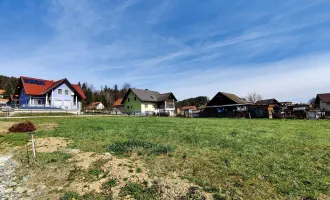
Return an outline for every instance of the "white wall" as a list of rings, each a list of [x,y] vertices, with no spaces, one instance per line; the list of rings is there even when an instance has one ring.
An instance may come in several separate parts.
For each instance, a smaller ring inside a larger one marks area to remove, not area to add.
[[[96,108],[97,110],[101,110],[104,109],[104,106],[101,102]]]
[[[157,107],[156,103],[148,102],[142,102],[141,105],[141,112],[150,111],[155,111],[156,109],[156,105]],[[144,106],[147,105],[147,108]]]

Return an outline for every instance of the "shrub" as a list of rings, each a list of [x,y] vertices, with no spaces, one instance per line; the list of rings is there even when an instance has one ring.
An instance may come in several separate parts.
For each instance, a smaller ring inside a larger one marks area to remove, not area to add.
[[[113,152],[120,155],[131,152],[135,149],[140,148],[142,148],[144,152],[151,154],[155,154],[158,155],[162,154],[166,154],[173,151],[175,149],[174,148],[170,146],[166,146],[159,144],[145,141],[135,140],[127,140],[129,141],[120,142],[116,142],[108,147],[109,152]],[[142,154],[142,152],[139,153]]]
[[[188,193],[187,192],[186,196],[181,197],[180,200],[188,200],[192,199],[197,200],[204,200],[207,198],[204,195],[203,196],[199,190],[199,188],[195,187],[190,187]]]
[[[78,199],[79,198],[79,194],[78,194],[74,192],[67,192],[59,199],[62,200],[67,200]]]
[[[10,128],[9,129],[10,132],[32,132],[36,130],[36,128],[34,124],[28,121],[26,122],[15,124]]]

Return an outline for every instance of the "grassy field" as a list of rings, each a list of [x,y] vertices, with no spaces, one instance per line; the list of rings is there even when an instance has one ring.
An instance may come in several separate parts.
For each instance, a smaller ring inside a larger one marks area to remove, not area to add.
[[[212,193],[220,193],[229,195],[236,198],[253,199],[277,199],[318,198],[321,194],[329,196],[330,190],[330,121],[280,120],[205,119],[163,118],[149,117],[96,117],[92,118],[70,118],[32,119],[31,121],[37,123],[59,123],[58,127],[54,130],[39,131],[36,137],[65,137],[72,140],[71,146],[84,151],[101,152],[111,152],[121,156],[126,156],[136,151],[146,163],[152,174],[160,175],[172,172],[177,172],[184,178],[203,187],[205,191]],[[0,136],[0,143],[5,142],[14,145],[24,145],[27,137],[25,134],[9,134]],[[20,121],[12,119],[10,121]]]
[[[10,116],[13,117],[20,117],[37,116],[60,116],[73,115],[75,114],[63,112],[21,112],[19,113],[15,113]]]

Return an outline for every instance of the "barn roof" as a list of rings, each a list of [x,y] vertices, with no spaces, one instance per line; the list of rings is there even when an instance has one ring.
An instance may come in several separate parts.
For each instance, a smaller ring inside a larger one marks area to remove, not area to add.
[[[264,105],[277,104],[281,104],[274,98],[270,99],[266,99],[262,100],[256,102],[255,104]]]
[[[330,93],[326,93],[322,94],[317,94],[316,101],[317,101],[321,100],[323,103],[330,103]]]

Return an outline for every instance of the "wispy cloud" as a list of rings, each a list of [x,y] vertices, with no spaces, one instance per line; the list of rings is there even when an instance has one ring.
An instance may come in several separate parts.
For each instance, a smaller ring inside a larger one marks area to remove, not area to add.
[[[179,99],[200,95],[212,96],[219,91],[233,92],[243,96],[252,91],[256,91],[267,97],[276,97],[282,100],[304,101],[318,92],[330,92],[330,84],[325,77],[329,70],[330,41],[328,36],[330,21],[327,9],[330,5],[329,1],[319,0],[300,2],[298,6],[296,0],[290,0],[279,3],[259,0],[235,2],[237,3],[214,0],[204,2],[178,1],[130,1],[52,0],[41,3],[28,1],[19,6],[12,2],[0,2],[0,27],[5,27],[0,33],[0,74],[17,76],[22,75],[54,79],[66,77],[72,82],[87,81],[95,86],[121,84],[128,82],[137,87],[156,89],[162,91],[173,91]]]

